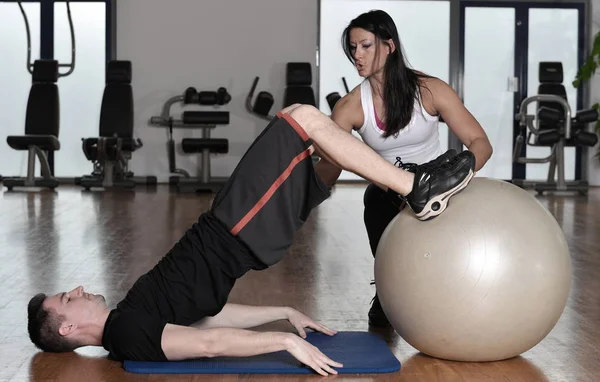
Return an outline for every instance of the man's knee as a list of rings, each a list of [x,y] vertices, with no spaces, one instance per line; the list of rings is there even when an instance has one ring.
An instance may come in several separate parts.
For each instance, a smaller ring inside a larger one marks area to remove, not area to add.
[[[324,116],[316,107],[310,105],[302,104],[290,111],[289,115],[301,126],[306,130],[309,135],[311,135],[311,131],[316,128],[320,125],[313,123],[319,120],[317,119]]]
[[[296,103],[286,107],[280,111],[283,114],[289,114],[297,108],[303,105],[299,103]]]

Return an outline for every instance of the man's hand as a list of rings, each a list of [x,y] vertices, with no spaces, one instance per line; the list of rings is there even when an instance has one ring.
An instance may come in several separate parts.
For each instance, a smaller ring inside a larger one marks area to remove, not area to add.
[[[332,369],[331,366],[343,368],[343,364],[334,361],[321,352],[318,348],[295,335],[291,335],[289,338],[289,344],[287,351],[299,361],[310,367],[318,373],[325,376],[329,374],[338,374],[336,370]]]
[[[300,312],[292,308],[288,308],[287,317],[288,321],[295,327],[299,334],[302,338],[306,338],[306,333],[304,328],[309,328],[331,336],[337,334],[337,332],[321,324],[316,322],[307,316]]]

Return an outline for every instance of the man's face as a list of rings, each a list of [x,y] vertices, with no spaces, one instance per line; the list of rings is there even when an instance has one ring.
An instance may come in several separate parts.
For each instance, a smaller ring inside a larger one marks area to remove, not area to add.
[[[44,308],[54,310],[56,314],[65,317],[60,329],[61,335],[68,335],[78,328],[84,327],[88,324],[94,321],[95,318],[106,311],[107,307],[104,296],[91,294],[85,292],[83,287],[79,286],[71,291],[59,293],[55,295],[47,297],[43,304]]]

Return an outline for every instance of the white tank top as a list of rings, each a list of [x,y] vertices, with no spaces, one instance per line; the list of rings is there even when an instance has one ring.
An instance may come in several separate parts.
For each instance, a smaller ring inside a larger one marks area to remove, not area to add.
[[[357,131],[364,142],[388,161],[394,164],[399,156],[404,163],[425,163],[438,157],[442,152],[439,140],[439,124],[438,117],[430,115],[419,101],[415,101],[412,117],[408,126],[401,130],[397,136],[383,137],[384,131],[384,125],[376,116],[371,87],[369,82],[366,78],[361,84],[361,101],[364,118],[364,124]]]

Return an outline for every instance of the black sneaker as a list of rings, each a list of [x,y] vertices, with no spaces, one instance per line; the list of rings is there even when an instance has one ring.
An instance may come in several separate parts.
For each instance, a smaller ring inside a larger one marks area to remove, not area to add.
[[[391,326],[391,325],[384,312],[376,294],[375,295],[372,302],[371,308],[368,313],[368,325],[375,327],[387,327]]]
[[[420,220],[428,220],[441,214],[447,207],[449,199],[464,189],[474,176],[475,158],[472,152],[467,150],[458,154],[451,158],[446,162],[439,163],[438,159],[419,166],[415,169],[415,178],[412,192],[406,196],[407,203]]]
[[[439,156],[425,165],[430,166],[436,166],[436,167],[445,162],[447,162],[453,157],[457,155],[457,151],[454,149],[449,149],[444,153]],[[395,167],[396,166],[404,170],[409,171],[415,173],[418,166],[416,163],[404,163],[401,161],[401,157],[396,157]]]
[[[444,153],[439,156],[433,160],[421,166],[433,167],[437,167],[442,164],[448,162],[452,158],[457,155],[457,151],[454,149],[449,149]],[[388,193],[391,194],[391,199],[394,206],[401,210],[403,209],[406,203],[406,197],[401,195],[394,191],[388,188]],[[403,163],[400,157],[396,157],[396,161],[394,165],[404,170],[414,173],[416,173],[416,169],[420,166],[415,163]]]

